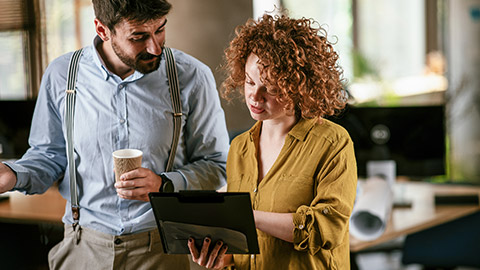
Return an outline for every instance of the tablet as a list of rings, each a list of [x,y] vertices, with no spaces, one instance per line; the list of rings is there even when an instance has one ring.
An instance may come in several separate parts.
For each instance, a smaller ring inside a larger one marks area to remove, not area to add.
[[[150,202],[152,206],[165,254],[190,254],[187,244],[189,237],[194,237],[196,246],[200,249],[206,236],[212,238],[212,244],[221,239],[228,247],[227,254],[259,254],[257,235],[249,193],[243,192],[190,191],[182,191],[171,193],[149,193]]]

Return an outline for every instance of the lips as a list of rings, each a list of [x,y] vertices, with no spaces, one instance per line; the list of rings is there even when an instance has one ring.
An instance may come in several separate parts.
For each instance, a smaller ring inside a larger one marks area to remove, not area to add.
[[[139,59],[142,61],[147,62],[151,62],[156,60],[158,58],[156,57],[151,57],[153,58],[143,59]]]
[[[150,61],[155,60],[160,57],[158,56],[147,53],[142,53],[136,57],[138,58],[138,59],[145,62],[152,62]]]
[[[252,113],[259,114],[265,111],[264,110],[264,109],[257,107],[256,107],[252,105],[250,105],[250,110]]]

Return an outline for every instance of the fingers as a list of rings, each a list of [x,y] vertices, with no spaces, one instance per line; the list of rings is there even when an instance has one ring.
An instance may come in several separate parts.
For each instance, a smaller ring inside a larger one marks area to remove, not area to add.
[[[144,170],[140,170],[143,168],[139,168],[125,173],[120,176],[120,181],[117,181],[114,186],[118,189],[130,189],[143,186],[142,179],[146,176],[142,171]]]
[[[223,244],[222,241],[217,241],[217,242],[215,245],[215,246],[208,257],[208,260],[206,266],[208,268],[212,268],[217,260],[218,260],[218,255],[221,248]]]
[[[210,244],[210,238],[206,237],[204,240],[202,248],[200,252],[199,261],[198,263],[203,266],[206,266],[206,264],[208,261],[208,252]]]
[[[226,255],[226,251],[228,250],[228,246],[226,244],[222,246],[220,250],[216,260],[215,259],[215,263],[213,266],[214,269],[222,269],[226,266],[225,263],[226,256],[231,256],[231,253],[230,255]]]
[[[199,252],[195,245],[194,239],[192,238],[189,239],[187,244],[189,248],[192,259],[194,262],[204,267],[211,269],[221,269],[225,266],[224,261],[225,256],[227,249],[227,245],[224,245],[222,241],[217,241],[213,247],[214,248],[210,248],[212,242],[210,238],[206,237],[203,242],[202,248]]]
[[[187,244],[189,249],[192,256],[192,260],[196,263],[199,257],[199,253],[195,245],[194,239],[193,238],[189,238]]]
[[[139,183],[133,180],[120,180],[114,184],[115,188],[120,189],[131,189],[136,188]]]
[[[149,201],[148,193],[153,192],[158,192],[161,182],[161,177],[157,175],[152,171],[148,169],[144,168],[139,168],[123,174],[122,174],[119,181],[114,184],[115,188],[117,189],[117,193],[119,197],[125,199],[134,200]]]
[[[129,180],[139,178],[143,178],[147,177],[149,172],[152,172],[148,169],[144,168],[138,168],[136,169],[125,173],[120,176],[120,179],[124,181],[125,180]]]
[[[149,199],[148,195],[149,191],[148,190],[144,188],[140,188],[128,189],[119,188],[116,190],[118,196],[123,199],[135,200],[148,201],[149,201]]]

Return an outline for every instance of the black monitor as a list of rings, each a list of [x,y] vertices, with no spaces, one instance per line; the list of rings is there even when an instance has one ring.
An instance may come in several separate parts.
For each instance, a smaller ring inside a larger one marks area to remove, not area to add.
[[[28,142],[32,118],[36,100],[0,100],[0,159],[18,159],[24,154],[29,147]]]
[[[444,106],[420,106],[398,107],[360,107],[348,106],[339,116],[329,117],[329,119],[343,126],[349,133],[353,141],[358,168],[358,177],[367,177],[366,164],[368,160],[394,160],[396,164],[396,175],[422,179],[433,176],[445,175],[446,160],[445,125],[445,115]]]

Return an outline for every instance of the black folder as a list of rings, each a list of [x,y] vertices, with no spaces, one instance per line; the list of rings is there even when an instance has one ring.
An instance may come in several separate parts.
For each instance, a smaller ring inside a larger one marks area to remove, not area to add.
[[[165,254],[190,254],[187,244],[189,237],[194,237],[196,246],[200,249],[206,236],[212,239],[211,247],[216,241],[221,240],[228,245],[227,254],[259,254],[259,249],[249,193],[243,192],[190,191],[181,191],[177,193],[148,193],[161,238]]]

